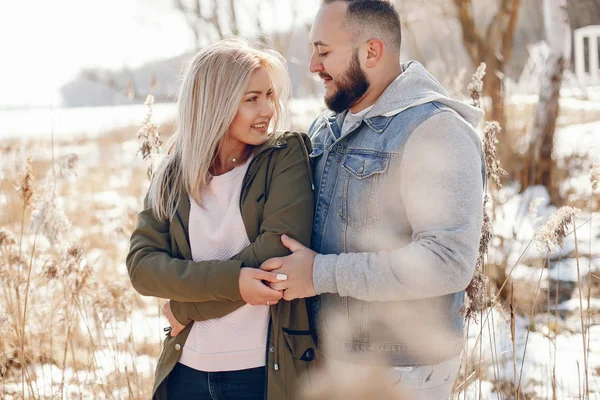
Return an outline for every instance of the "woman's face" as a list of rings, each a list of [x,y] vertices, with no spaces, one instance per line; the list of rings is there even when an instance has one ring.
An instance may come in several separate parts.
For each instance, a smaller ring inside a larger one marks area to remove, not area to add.
[[[264,67],[260,67],[253,72],[243,96],[236,115],[229,128],[227,136],[227,140],[237,142],[231,143],[234,147],[238,144],[260,145],[266,142],[268,138],[268,130],[271,119],[274,115],[273,92],[271,80],[267,71]]]

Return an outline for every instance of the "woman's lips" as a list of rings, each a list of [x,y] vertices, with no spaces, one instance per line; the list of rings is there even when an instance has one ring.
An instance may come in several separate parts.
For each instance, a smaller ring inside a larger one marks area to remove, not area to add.
[[[259,124],[255,124],[251,125],[251,128],[261,133],[267,133],[268,123],[257,123]]]

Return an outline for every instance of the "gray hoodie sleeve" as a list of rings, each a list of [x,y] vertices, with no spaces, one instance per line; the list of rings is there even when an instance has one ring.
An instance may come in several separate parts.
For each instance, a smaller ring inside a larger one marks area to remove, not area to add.
[[[348,253],[336,255],[318,255],[314,260],[313,279],[316,293],[334,293],[367,301],[395,301],[434,297],[461,291],[469,284],[475,268],[482,222],[483,172],[480,140],[471,126],[452,112],[444,111],[430,118],[417,128],[406,143],[399,173],[401,178],[399,192],[405,207],[407,217],[412,229],[412,242],[404,247],[375,253]]]

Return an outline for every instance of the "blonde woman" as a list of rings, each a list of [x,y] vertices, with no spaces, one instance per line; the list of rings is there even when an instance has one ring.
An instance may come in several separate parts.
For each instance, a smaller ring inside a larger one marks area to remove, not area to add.
[[[176,142],[156,172],[132,236],[127,265],[133,287],[141,294],[169,299],[162,309],[170,324],[156,371],[153,399],[288,399],[298,392],[297,380],[315,357],[315,346],[304,300],[282,301],[282,292],[267,287],[268,283],[284,280],[286,276],[257,269],[266,259],[290,254],[280,241],[283,234],[292,237],[306,245],[310,244],[313,219],[313,186],[309,160],[310,142],[306,135],[292,132],[274,133],[284,113],[290,85],[285,62],[277,52],[259,49],[239,40],[224,40],[202,51],[190,62],[179,93]]]

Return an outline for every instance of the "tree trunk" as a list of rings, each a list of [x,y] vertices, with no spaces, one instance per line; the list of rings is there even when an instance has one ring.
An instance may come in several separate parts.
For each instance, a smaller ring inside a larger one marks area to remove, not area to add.
[[[485,61],[487,67],[484,79],[484,95],[491,99],[491,108],[488,112],[487,119],[497,121],[503,130],[499,138],[498,155],[501,164],[514,178],[514,152],[511,141],[507,137],[509,130],[506,124],[503,83],[504,69],[511,59],[513,41],[519,10],[521,6],[521,0],[498,0],[498,9],[485,29],[485,33],[481,33],[476,26],[473,13],[472,0],[454,0],[457,11],[457,16],[462,29],[463,43],[467,52],[476,67],[481,61]]]
[[[560,206],[561,200],[557,185],[552,178],[552,174],[555,167],[555,161],[552,157],[556,121],[559,111],[559,98],[565,62],[562,54],[550,54],[547,64],[547,68],[541,88],[538,102],[536,108],[532,133],[533,139],[529,151],[529,163],[527,180],[523,186],[523,190],[532,185],[543,185],[548,189],[552,203]]]
[[[498,122],[503,130],[506,130],[504,107],[504,96],[502,84],[503,64],[494,55],[486,60],[487,72],[484,81],[484,88],[488,89],[484,91],[489,95],[491,102],[490,119]]]
[[[539,99],[536,105],[528,155],[528,167],[522,183],[522,191],[532,185],[543,185],[548,189],[552,203],[559,206],[562,201],[557,183],[551,178],[555,167],[555,161],[552,157],[556,124],[559,111],[559,103],[560,91],[565,64],[565,41],[569,29],[566,11],[566,0],[544,0],[544,21],[546,33],[546,37],[550,47],[550,52],[546,64],[545,72],[540,89]]]

